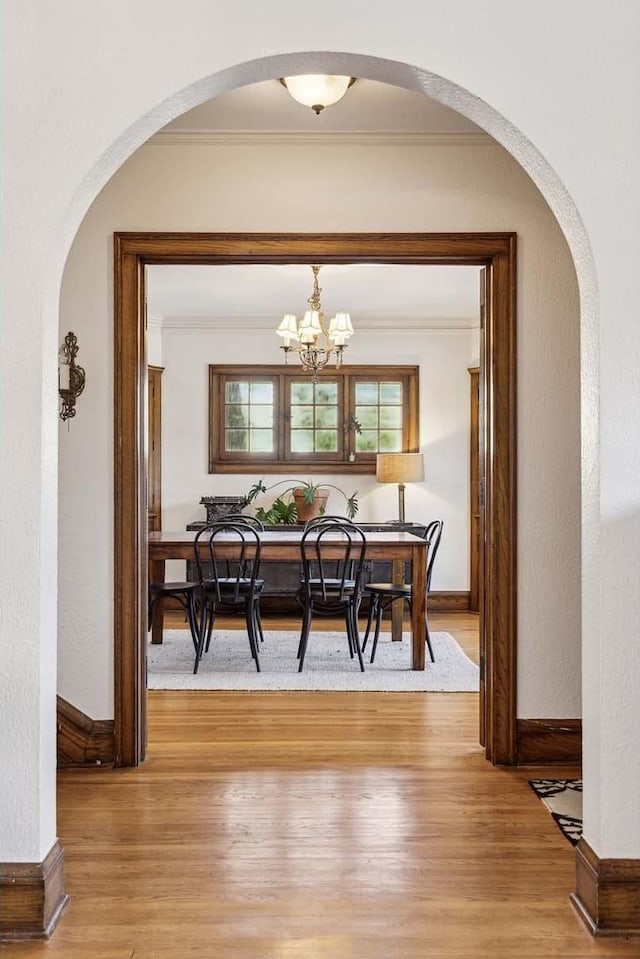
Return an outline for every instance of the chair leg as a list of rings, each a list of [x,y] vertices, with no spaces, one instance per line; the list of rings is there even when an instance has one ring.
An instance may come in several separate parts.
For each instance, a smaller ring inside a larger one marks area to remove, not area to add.
[[[259,598],[256,602],[256,620],[257,628],[261,644],[264,642],[264,635],[261,617]]]
[[[201,607],[201,617],[194,667],[194,675],[198,672],[200,661],[203,653],[207,628],[207,624],[209,615],[208,605],[205,601]],[[212,610],[210,615],[213,615]]]
[[[306,653],[312,617],[312,611],[311,606],[307,606],[304,611],[304,615],[298,651],[299,665],[298,672],[302,672]]]
[[[361,672],[365,671],[362,653],[359,640],[357,616],[357,610],[355,604],[353,603],[347,607],[346,614],[346,623],[351,647],[355,647],[357,653]]]
[[[376,594],[371,594],[369,610],[365,632],[362,644],[362,652],[365,652],[373,620],[376,614],[380,597]]]
[[[261,672],[258,651],[257,635],[256,622],[256,611],[254,598],[250,597],[247,601],[245,612],[245,616],[251,652],[256,665],[257,672]]]
[[[188,593],[187,602],[187,617],[194,647],[197,651],[198,643],[198,630],[196,606],[194,591]]]
[[[427,647],[430,655],[431,662],[435,662],[435,658],[430,638],[428,624],[425,619],[425,635]]]
[[[380,597],[379,599],[376,614],[376,619],[374,636],[370,660],[370,663],[373,663],[375,659],[383,614],[385,607]]]

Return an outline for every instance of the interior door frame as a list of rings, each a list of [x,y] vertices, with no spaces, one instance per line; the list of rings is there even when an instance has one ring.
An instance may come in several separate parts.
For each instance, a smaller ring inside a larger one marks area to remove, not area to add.
[[[483,453],[484,494],[481,512],[481,543],[484,574],[481,626],[485,643],[485,751],[493,764],[510,765],[517,761],[516,709],[517,587],[516,524],[516,233],[348,233],[344,234],[186,233],[114,233],[114,602],[115,766],[136,766],[144,760],[146,745],[147,530],[146,489],[146,393],[145,266],[163,264],[404,263],[418,265],[476,265],[486,269],[486,304],[484,333],[481,337],[480,380],[485,442]]]

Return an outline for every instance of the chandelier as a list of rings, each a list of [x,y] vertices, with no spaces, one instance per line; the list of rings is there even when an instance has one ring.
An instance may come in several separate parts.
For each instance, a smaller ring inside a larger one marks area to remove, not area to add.
[[[286,364],[289,352],[294,351],[298,356],[306,372],[311,372],[315,378],[320,370],[334,357],[336,368],[342,366],[343,352],[347,345],[347,341],[354,332],[349,313],[338,312],[330,321],[327,328],[321,305],[318,278],[320,266],[314,265],[312,269],[314,280],[312,293],[307,302],[311,308],[305,312],[299,326],[296,315],[286,314],[275,332],[285,340],[280,348],[284,351]]]

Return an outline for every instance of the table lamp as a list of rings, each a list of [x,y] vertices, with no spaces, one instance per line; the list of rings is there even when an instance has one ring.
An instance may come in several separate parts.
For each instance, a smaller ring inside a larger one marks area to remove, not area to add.
[[[378,454],[376,464],[376,480],[381,483],[398,483],[399,522],[405,523],[405,506],[404,495],[406,482],[418,482],[424,480],[424,470],[423,453],[392,453]]]

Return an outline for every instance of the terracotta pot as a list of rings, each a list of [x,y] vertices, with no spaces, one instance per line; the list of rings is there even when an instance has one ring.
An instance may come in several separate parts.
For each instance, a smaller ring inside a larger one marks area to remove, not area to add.
[[[295,488],[292,492],[297,508],[297,517],[299,522],[303,523],[322,514],[324,512],[329,493],[325,490],[321,489],[315,491],[313,503],[308,503],[304,497],[304,488]]]

